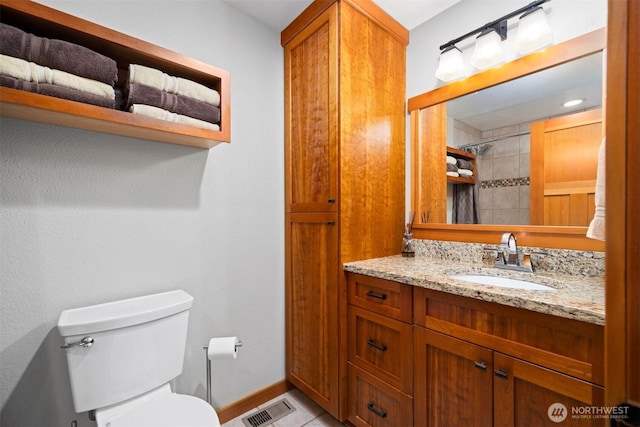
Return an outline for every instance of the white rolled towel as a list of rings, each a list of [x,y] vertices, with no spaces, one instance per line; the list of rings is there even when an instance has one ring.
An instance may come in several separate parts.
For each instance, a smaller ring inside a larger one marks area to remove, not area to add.
[[[446,162],[449,164],[457,164],[457,159],[455,157],[447,155],[446,158]]]
[[[129,79],[130,83],[138,83],[153,87],[172,94],[183,96],[204,102],[212,105],[218,107],[220,106],[220,92],[193,81],[179,77],[171,76],[159,70],[137,64],[130,64],[129,69]]]
[[[605,177],[606,171],[606,141],[603,137],[599,150],[596,174],[595,195],[595,209],[594,216],[587,230],[586,237],[604,241],[605,239],[605,201],[606,195],[605,191],[606,187]]]
[[[197,119],[187,116],[174,113],[157,107],[141,104],[133,104],[130,109],[130,112],[148,117],[159,119],[175,123],[179,123],[192,126],[217,131],[221,130],[220,129],[219,125]]]
[[[115,99],[115,92],[113,87],[105,83],[85,78],[59,70],[53,69],[30,62],[22,59],[0,54],[0,74],[30,82],[54,84],[60,86],[111,99]]]
[[[459,168],[458,171],[459,175],[465,177],[469,177],[473,176],[473,172],[472,170]]]

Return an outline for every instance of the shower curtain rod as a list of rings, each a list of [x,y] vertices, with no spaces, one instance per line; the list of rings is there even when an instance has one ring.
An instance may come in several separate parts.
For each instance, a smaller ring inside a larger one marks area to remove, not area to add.
[[[489,141],[467,144],[460,146],[457,148],[461,149],[478,146],[500,141],[511,138],[530,134],[530,132],[522,132],[524,133],[515,134],[502,137],[494,139]]]

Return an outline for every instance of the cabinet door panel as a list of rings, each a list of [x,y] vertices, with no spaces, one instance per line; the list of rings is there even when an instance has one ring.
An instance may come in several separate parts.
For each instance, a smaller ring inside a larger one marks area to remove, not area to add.
[[[433,427],[464,426],[473,426],[484,427],[492,425],[492,406],[493,355],[491,350],[429,330],[414,326],[414,368],[415,372],[414,395],[414,417],[416,425]]]
[[[604,390],[599,386],[535,365],[498,353],[494,353],[494,368],[502,373],[494,378],[494,414],[495,426],[523,426],[594,426],[603,424],[603,418],[589,416],[584,412],[592,411],[592,407],[601,407],[603,403]]]
[[[287,379],[311,397],[327,410],[333,410],[337,402],[338,372],[338,260],[336,214],[287,214],[287,241],[291,243],[286,248],[286,280],[287,374]]]
[[[285,181],[287,212],[333,211],[337,210],[337,172],[338,168],[337,149],[337,88],[337,5],[334,5],[285,46],[285,109],[287,127],[286,132],[286,168]]]

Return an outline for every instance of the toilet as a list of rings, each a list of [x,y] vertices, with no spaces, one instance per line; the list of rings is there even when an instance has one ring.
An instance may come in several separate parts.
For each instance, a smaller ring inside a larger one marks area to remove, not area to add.
[[[172,426],[189,427],[220,427],[219,419],[214,409],[204,400],[192,396],[173,393],[170,382],[182,373],[189,313],[194,297],[181,290],[172,291],[63,311],[60,316],[57,327],[64,340],[75,412],[93,411],[98,427]]]

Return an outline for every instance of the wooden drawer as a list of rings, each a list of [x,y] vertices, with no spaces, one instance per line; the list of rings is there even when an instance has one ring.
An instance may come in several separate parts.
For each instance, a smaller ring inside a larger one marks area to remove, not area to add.
[[[456,337],[548,368],[578,378],[600,385],[604,384],[604,330],[602,326],[559,317],[508,306],[416,287],[414,291],[414,324]]]
[[[412,323],[412,302],[413,286],[405,285],[400,283],[372,277],[353,273],[347,273],[348,287],[348,302],[353,305],[359,306],[383,315],[408,323]]]
[[[370,426],[381,427],[404,427],[413,425],[413,399],[408,395],[390,386],[364,371],[349,363],[348,368],[348,420],[358,427]]]
[[[413,362],[412,358],[413,346],[413,330],[411,325],[386,317],[358,307],[348,306],[349,328],[348,358],[350,362],[405,393],[411,394],[413,389]]]

